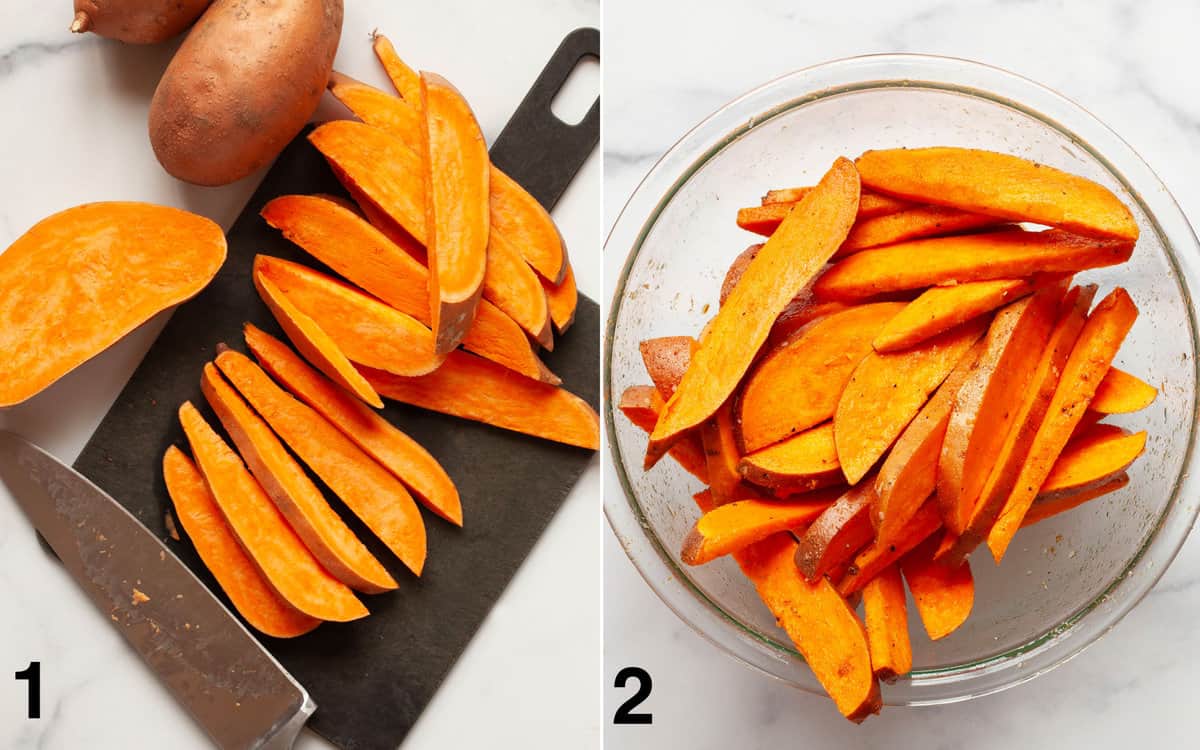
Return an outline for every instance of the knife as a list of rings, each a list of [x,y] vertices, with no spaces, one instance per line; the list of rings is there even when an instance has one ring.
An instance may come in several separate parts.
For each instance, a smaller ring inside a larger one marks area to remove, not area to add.
[[[0,430],[0,478],[70,574],[140,656],[221,749],[287,750],[317,706],[306,692],[180,560],[163,543],[122,506],[79,473],[15,433]]]

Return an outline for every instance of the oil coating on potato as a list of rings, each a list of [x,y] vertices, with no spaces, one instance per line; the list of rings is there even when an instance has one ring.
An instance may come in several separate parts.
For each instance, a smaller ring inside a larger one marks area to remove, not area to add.
[[[100,36],[134,44],[153,44],[171,39],[184,31],[212,4],[213,0],[74,0],[75,16],[69,30],[75,33],[93,32]]]

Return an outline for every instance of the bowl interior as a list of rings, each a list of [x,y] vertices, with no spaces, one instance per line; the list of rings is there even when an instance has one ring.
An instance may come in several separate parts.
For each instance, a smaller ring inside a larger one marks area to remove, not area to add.
[[[1022,531],[999,567],[983,549],[971,559],[977,587],[974,610],[963,628],[936,644],[929,641],[914,613],[912,625],[915,670],[912,677],[884,690],[890,703],[910,700],[913,686],[966,672],[1037,647],[1121,594],[1114,584],[1129,574],[1172,503],[1190,446],[1196,382],[1190,300],[1161,232],[1140,199],[1113,166],[1056,123],[994,95],[931,84],[874,83],[829,90],[782,107],[761,120],[751,120],[695,160],[649,216],[634,247],[607,250],[633,253],[624,282],[616,291],[608,356],[609,393],[615,398],[628,386],[648,382],[637,344],[648,337],[697,333],[716,310],[719,285],[732,258],[757,238],[734,224],[738,207],[756,205],[767,189],[814,184],[838,155],[853,157],[871,148],[953,145],[1008,152],[1082,175],[1109,187],[1131,207],[1143,231],[1131,263],[1078,275],[1077,280],[1100,284],[1098,299],[1118,283],[1130,292],[1141,313],[1116,362],[1161,390],[1149,410],[1108,420],[1150,434],[1145,454],[1134,464],[1127,489]],[[734,562],[726,558],[695,569],[676,565],[680,543],[699,514],[690,496],[702,486],[668,458],[647,474],[640,469],[647,436],[618,414],[612,417],[613,449],[633,510],[681,583],[690,588],[700,606],[716,610],[732,633],[708,637],[739,639],[764,655],[767,670],[810,688],[816,683],[785,668],[772,669],[772,653],[787,662],[797,655]]]

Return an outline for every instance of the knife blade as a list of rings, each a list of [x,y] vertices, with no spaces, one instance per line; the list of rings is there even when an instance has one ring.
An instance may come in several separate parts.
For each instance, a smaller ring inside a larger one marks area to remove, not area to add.
[[[117,502],[76,471],[15,433],[0,430],[0,478],[71,575],[181,704],[221,748],[289,749],[316,706],[305,689],[296,682],[204,585],[163,543]]]

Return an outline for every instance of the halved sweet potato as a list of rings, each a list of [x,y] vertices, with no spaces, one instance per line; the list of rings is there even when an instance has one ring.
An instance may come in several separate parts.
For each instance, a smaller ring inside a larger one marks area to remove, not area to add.
[[[900,566],[926,631],[931,640],[938,640],[950,634],[963,624],[972,610],[974,598],[974,582],[969,564],[947,566],[933,560],[940,541],[935,534],[901,559]]]
[[[995,280],[991,281],[970,282],[946,287],[934,287],[925,291],[885,325],[873,343],[875,350],[882,352],[902,351],[962,323],[1017,300],[1033,291],[1034,285],[1028,280]]]
[[[1057,459],[1039,490],[1038,501],[1052,500],[1061,495],[1072,494],[1110,482],[1113,478],[1123,473],[1144,450],[1147,439],[1147,432],[1131,433],[1115,425],[1098,424],[1069,441]]]
[[[1079,506],[1092,500],[1111,493],[1123,488],[1129,483],[1130,479],[1127,473],[1122,472],[1103,484],[1098,486],[1078,490],[1074,492],[1057,494],[1052,497],[1036,499],[1022,519],[1021,529]]]
[[[792,491],[802,491],[839,483],[841,472],[836,449],[833,423],[826,422],[773,445],[742,457],[738,465],[738,472],[749,481],[760,485]]]
[[[427,375],[411,378],[402,377],[366,367],[363,373],[383,397],[431,410],[551,440],[594,450],[599,447],[599,419],[595,411],[584,401],[566,390],[526,378],[515,378],[503,367],[461,351],[452,352],[439,369]]]
[[[893,564],[865,586],[862,592],[865,623],[873,671],[877,678],[889,683],[911,671],[913,658],[908,628],[907,606],[904,584],[897,566]]]
[[[396,52],[393,45],[387,37],[376,31],[373,35],[373,49],[393,85],[405,101],[416,106],[420,104],[420,82],[419,75],[402,60]]]
[[[884,454],[937,388],[982,335],[986,321],[976,320],[946,332],[904,352],[892,353],[869,352],[857,366],[839,400],[833,421],[839,462],[848,482],[856,484]]]
[[[1038,273],[1065,273],[1118,264],[1130,259],[1134,244],[1130,241],[1089,239],[1057,230],[1030,233],[1019,229],[912,241],[856,253],[831,267],[814,285],[814,292],[819,298],[848,301],[904,290],[972,281],[1019,278]]]
[[[838,159],[817,188],[790,212],[787,219],[751,263],[726,304],[720,308],[708,333],[704,336],[677,391],[668,402],[649,441],[645,465],[650,468],[680,435],[708,419],[731,395],[759,351],[780,312],[821,269],[846,236],[858,206],[858,179],[849,160]]]
[[[283,343],[248,323],[245,327],[245,342],[262,367],[293,394],[324,417],[352,441],[398,478],[428,509],[457,526],[462,526],[462,509],[458,490],[437,460],[415,441],[378,414],[364,407],[306,364]]]
[[[572,266],[567,262],[565,269],[562,282],[556,285],[551,283],[542,277],[541,282],[547,294],[551,316],[556,333],[561,335],[571,326],[574,321],[578,298],[575,278]]]
[[[744,499],[717,506],[699,518],[683,542],[680,560],[689,565],[702,565],[724,555],[730,554],[779,532],[803,530],[827,508],[835,496],[827,490],[790,501]]]
[[[226,523],[274,591],[292,607],[307,615],[323,620],[343,622],[365,617],[369,613],[347,586],[335,578],[320,565],[239,458],[213,430],[190,402],[186,402],[179,408],[179,418],[192,450],[197,465]]]
[[[223,231],[208,219],[177,209],[138,203],[93,203],[69,209],[38,222],[0,255],[0,348],[4,353],[0,367],[0,408],[17,404],[35,395],[84,362],[103,351],[156,314],[195,295],[214,277],[227,256]]]
[[[768,237],[772,235],[792,208],[811,192],[811,188],[801,188],[799,192],[794,194],[794,200],[765,202],[761,207],[750,207],[739,209],[737,219],[738,226],[749,231]],[[856,220],[864,220],[886,215],[911,207],[911,203],[884,196],[864,192],[861,197],[859,209],[856,213]]]
[[[664,399],[668,399],[673,395],[689,365],[693,350],[696,346],[696,340],[689,336],[666,336],[645,340],[639,343],[639,349],[647,372],[655,386]]]
[[[648,434],[652,431],[662,407],[665,403],[655,386],[630,386],[622,393],[618,406],[628,419]],[[707,485],[709,481],[706,455],[699,436],[695,435],[685,436],[670,449],[669,454],[687,471],[695,476]]]
[[[857,552],[873,538],[873,529],[869,519],[871,505],[874,499],[873,482],[865,482],[849,489],[823,511],[800,537],[795,557],[796,566],[808,581],[812,581],[828,573],[838,565],[853,558]]]
[[[940,512],[935,501],[931,499],[926,501],[903,529],[900,534],[890,541],[883,543],[878,539],[858,553],[837,588],[844,597],[859,591],[875,577],[937,531],[942,526]]]
[[[832,418],[840,398],[855,369],[872,348],[872,342],[885,323],[905,307],[903,303],[876,303],[852,308],[831,314],[801,331],[791,340],[768,353],[751,371],[737,400],[737,419],[738,433],[743,451],[753,452]]]
[[[1148,407],[1157,397],[1157,389],[1133,375],[1111,366],[1099,385],[1089,405],[1089,409],[1105,414],[1119,414],[1135,412]]]
[[[1080,235],[1135,241],[1139,234],[1136,222],[1126,205],[1109,190],[1091,180],[1013,155],[966,148],[935,147],[928,148],[867,151],[855,161],[865,186],[901,198],[963,209],[1018,222],[1030,222],[1063,228]]]
[[[292,638],[311,631],[321,623],[320,619],[301,613],[275,592],[230,530],[204,479],[192,461],[177,446],[170,446],[163,457],[164,478],[175,512],[198,554],[240,615],[256,630],[275,638]]]
[[[862,250],[925,237],[949,235],[999,225],[1001,221],[991,216],[938,206],[918,206],[904,210],[856,222],[840,249],[836,257],[843,257]]]
[[[388,547],[413,572],[420,576],[426,556],[426,537],[424,524],[417,507],[410,494],[396,478],[318,413],[277,386],[263,370],[243,354],[228,349],[217,356],[216,363],[221,371],[282,440]]]

